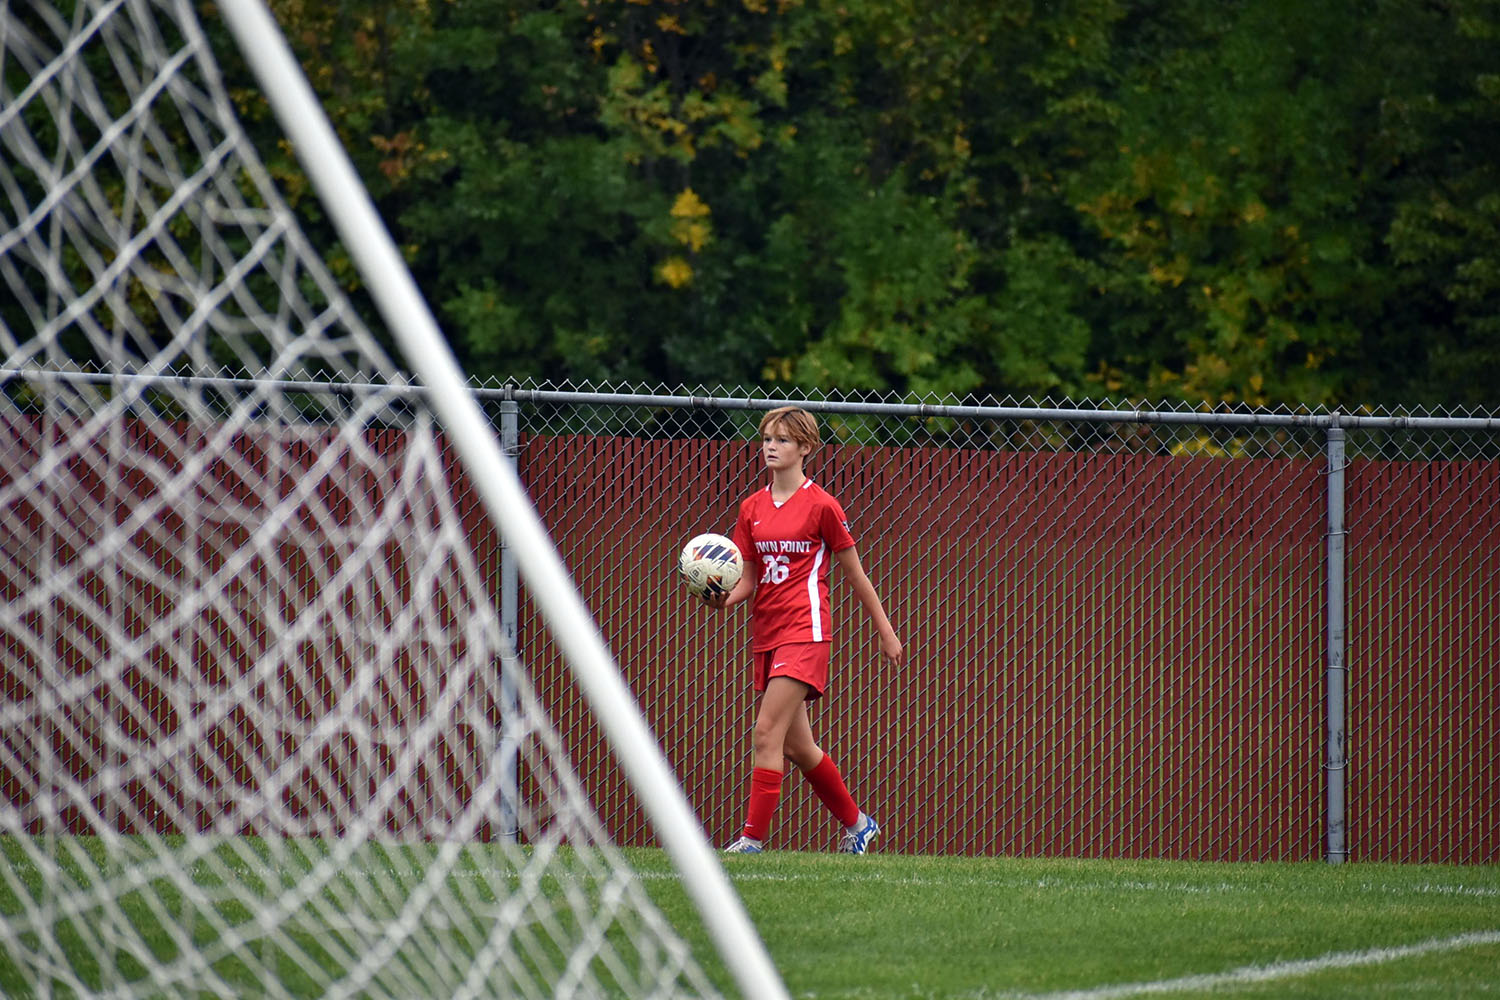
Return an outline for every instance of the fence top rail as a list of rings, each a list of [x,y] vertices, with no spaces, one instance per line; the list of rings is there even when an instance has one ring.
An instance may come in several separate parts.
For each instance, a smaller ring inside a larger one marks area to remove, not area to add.
[[[761,411],[792,404],[816,412],[916,419],[1023,420],[1099,424],[1149,424],[1260,428],[1272,427],[1337,428],[1348,430],[1435,430],[1500,432],[1500,415],[1460,416],[1353,413],[1334,411],[1322,413],[1292,413],[1263,409],[1228,412],[1144,408],[894,402],[662,392],[631,392],[522,387],[514,384],[497,385],[470,379],[471,390],[480,401],[736,411]],[[352,396],[378,393],[397,396],[420,396],[429,391],[418,383],[377,382],[362,374],[299,379],[282,376],[271,378],[239,374],[147,373],[0,367],[0,388],[17,382],[116,385],[141,380],[168,381],[180,386],[227,390],[272,384],[281,391]]]
[[[1236,427],[1308,427],[1317,428],[1500,431],[1500,417],[1385,416],[1342,413],[1302,414],[1261,411],[1223,413],[1150,409],[1094,409],[1059,407],[867,402],[745,396],[741,397],[587,392],[567,390],[538,390],[503,387],[475,389],[482,396],[520,402],[762,411],[793,404],[815,412],[854,414],[903,418],[943,418],[973,420],[1027,420],[1102,424],[1125,423]]]

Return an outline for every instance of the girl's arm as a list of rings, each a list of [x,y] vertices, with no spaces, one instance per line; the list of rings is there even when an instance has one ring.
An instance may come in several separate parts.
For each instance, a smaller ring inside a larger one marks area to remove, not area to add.
[[[732,607],[749,599],[755,589],[756,581],[752,571],[753,567],[747,564],[744,569],[740,579],[727,595],[705,596],[705,602],[716,609],[721,609]]]
[[[863,568],[854,546],[836,552],[835,557],[858,598],[877,629],[881,653],[897,665],[901,662],[904,654],[903,647],[892,626],[872,583]]]
[[[736,546],[741,552],[743,561],[741,577],[727,595],[705,596],[704,600],[709,606],[720,610],[737,605],[749,599],[756,589],[757,580],[754,575],[757,567],[753,561],[753,548],[752,523],[747,508],[749,501],[741,504],[732,538]]]

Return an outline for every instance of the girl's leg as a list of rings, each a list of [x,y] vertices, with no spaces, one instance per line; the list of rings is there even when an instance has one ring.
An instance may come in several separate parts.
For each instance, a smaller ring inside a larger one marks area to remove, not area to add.
[[[861,814],[833,760],[817,745],[812,732],[805,702],[789,727],[785,740],[785,754],[803,773],[819,799],[846,828],[858,824]]]
[[[816,767],[826,754],[817,743],[811,728],[807,704],[805,700],[798,708],[788,727],[784,742],[784,756],[801,770],[805,772]]]
[[[770,678],[763,693],[753,735],[752,773],[743,836],[759,842],[765,839],[779,801],[785,765],[784,745],[788,731],[801,711],[805,720],[804,703],[807,689],[803,683],[789,678]]]
[[[800,718],[803,727],[807,725],[805,701],[809,689],[803,682],[787,677],[773,677],[766,683],[753,733],[753,767],[782,771],[785,767],[785,754],[787,735]]]

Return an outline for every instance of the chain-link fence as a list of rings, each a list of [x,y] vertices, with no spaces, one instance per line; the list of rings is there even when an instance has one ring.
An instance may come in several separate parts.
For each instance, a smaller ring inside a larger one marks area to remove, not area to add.
[[[813,710],[814,727],[864,807],[882,822],[881,850],[936,853],[1481,862],[1500,861],[1500,696],[1500,418],[1488,415],[1252,410],[1228,412],[824,397],[797,400],[820,415],[825,443],[807,469],[848,511],[861,556],[908,651],[899,670],[881,663],[865,614],[835,573],[833,684]],[[753,711],[745,612],[715,613],[689,597],[673,573],[679,546],[701,530],[731,531],[739,501],[765,482],[754,434],[761,412],[786,400],[740,391],[525,385],[475,386],[710,837],[727,841],[743,822]],[[458,509],[503,618],[615,842],[646,843],[652,838],[617,761],[544,629],[460,467],[446,462]],[[827,849],[839,831],[799,777],[788,779],[771,842],[777,848]],[[323,398],[367,392],[356,378],[278,386],[276,423],[318,421]],[[399,405],[380,408],[379,440],[402,433]],[[240,390],[218,377],[186,380],[206,398]],[[95,376],[102,399],[118,376]]]
[[[813,726],[885,833],[883,849],[915,852],[1471,862],[1500,860],[1500,703],[1500,421],[1491,416],[1388,413],[1129,411],[1082,406],[959,406],[837,397],[800,400],[822,418],[825,443],[807,468],[848,510],[861,555],[909,652],[900,670],[882,664],[862,609],[835,581],[834,682]],[[727,840],[743,820],[752,716],[745,614],[717,614],[688,599],[671,572],[679,545],[699,530],[731,531],[738,502],[765,481],[753,435],[760,413],[783,400],[702,391],[616,392],[529,385],[485,387],[526,483],[712,836]],[[649,836],[560,664],[533,648],[558,717],[624,843]],[[772,841],[782,848],[827,849],[838,831],[799,778],[788,780]],[[520,642],[532,631],[522,600]]]

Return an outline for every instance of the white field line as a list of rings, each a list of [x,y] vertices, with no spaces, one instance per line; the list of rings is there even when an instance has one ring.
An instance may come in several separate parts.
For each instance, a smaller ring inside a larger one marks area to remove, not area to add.
[[[1481,946],[1500,944],[1500,931],[1483,931],[1424,941],[1410,945],[1349,952],[1334,952],[1313,958],[1242,967],[1220,973],[1191,975],[1177,978],[1129,984],[1111,985],[1088,989],[1040,994],[1011,994],[1012,1000],[1103,1000],[1187,991],[1202,991],[1228,986],[1249,985],[1305,976],[1325,971],[1389,963],[1405,959]]]

